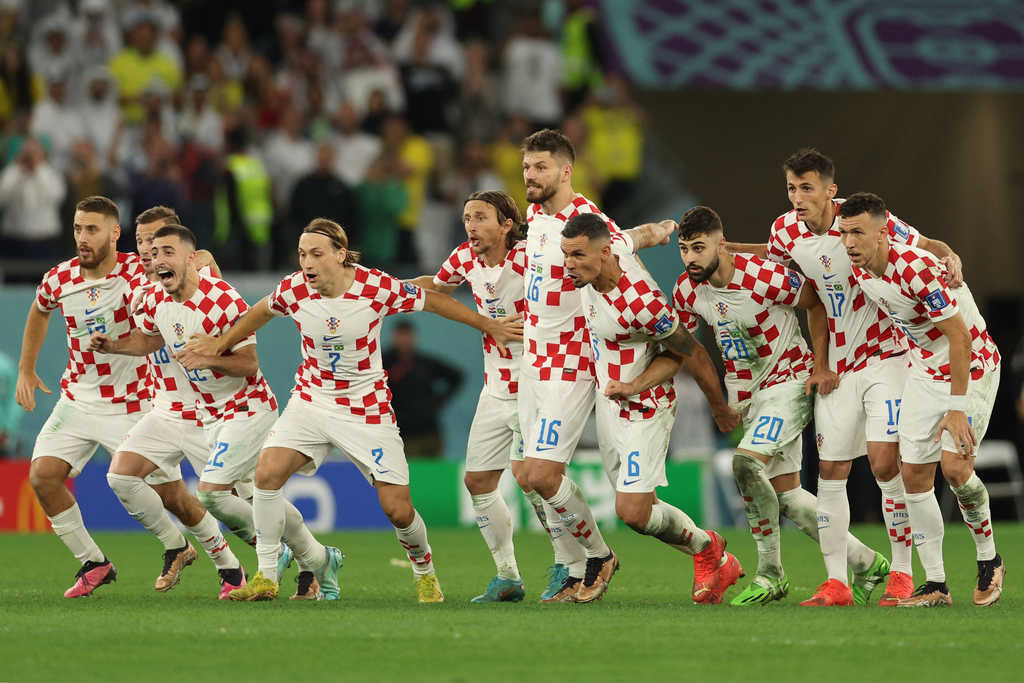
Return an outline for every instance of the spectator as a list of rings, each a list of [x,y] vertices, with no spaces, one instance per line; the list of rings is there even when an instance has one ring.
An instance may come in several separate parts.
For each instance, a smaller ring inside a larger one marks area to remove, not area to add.
[[[244,101],[244,88],[240,82],[230,79],[225,73],[218,58],[210,58],[207,67],[211,85],[208,97],[216,110],[223,115],[233,114],[242,108]]]
[[[158,32],[157,20],[150,11],[138,10],[130,21],[130,45],[122,50],[112,58],[109,66],[118,87],[123,109],[124,120],[129,124],[139,124],[143,119],[142,94],[155,79],[159,79],[173,92],[178,91],[182,84],[182,74],[180,68],[164,54],[156,51]]]
[[[16,113],[27,112],[33,103],[31,82],[24,56],[20,47],[17,43],[11,42],[4,46],[0,60],[0,106],[0,120],[7,120]]]
[[[66,194],[65,181],[47,161],[45,152],[37,140],[27,137],[22,143],[14,163],[9,163],[0,175],[0,209],[4,210],[1,222],[4,253],[24,255],[31,258],[46,259],[58,258],[67,251],[62,239],[59,208]]]
[[[223,150],[223,121],[221,116],[209,103],[210,82],[208,77],[202,74],[198,74],[189,79],[188,90],[188,99],[185,104],[179,125],[179,129],[181,136],[193,139],[198,145],[219,153]]]
[[[283,242],[290,247],[296,243],[304,227],[315,218],[321,217],[328,218],[343,226],[351,244],[360,243],[360,227],[356,221],[357,209],[355,196],[346,184],[335,173],[334,145],[329,141],[321,141],[316,148],[316,166],[311,172],[301,177],[295,185],[289,202],[288,234]]]
[[[599,26],[599,14],[584,0],[568,0],[567,6],[568,15],[562,29],[562,38],[563,80],[566,90],[566,111],[573,111],[584,101],[589,93],[599,90],[603,85],[604,64],[600,47],[602,41]]]
[[[107,189],[107,183],[103,173],[100,160],[95,149],[89,140],[81,137],[74,142],[71,149],[68,176],[70,195],[70,204],[75,204],[86,197],[101,195],[106,196],[110,194]]]
[[[240,82],[244,80],[247,74],[251,57],[248,35],[244,22],[237,14],[232,13],[227,19],[223,31],[222,43],[218,49],[216,55],[224,69],[225,75],[230,79]]]
[[[590,139],[589,132],[582,116],[573,113],[565,118],[562,125],[562,131],[572,144],[575,152],[575,159],[572,178],[573,189],[586,197],[600,206],[606,205],[602,202],[603,191],[606,183],[602,167],[596,163],[590,150]],[[608,208],[608,215],[614,216]]]
[[[194,34],[189,37],[185,51],[185,74],[190,77],[198,74],[209,75],[209,62],[211,58],[209,43],[205,35],[201,34]]]
[[[28,52],[28,61],[32,79],[33,96],[37,99],[41,98],[45,90],[45,73],[63,73],[74,82],[79,62],[79,58],[74,49],[67,27],[71,20],[71,16],[65,5],[58,10],[44,17],[34,29],[33,36]]]
[[[403,170],[397,151],[389,148],[382,148],[381,153],[367,171],[365,179],[356,189],[362,233],[359,249],[365,263],[380,267],[388,267],[396,261],[398,248],[399,218],[408,205],[408,192],[402,178]]]
[[[387,44],[392,44],[408,17],[410,6],[410,0],[386,0],[384,9],[373,26],[374,33]]]
[[[449,134],[451,127],[449,112],[457,92],[457,85],[450,65],[433,57],[430,51],[437,45],[436,28],[427,18],[434,15],[424,15],[416,24],[416,29],[412,33],[406,50],[399,53],[400,72],[405,95],[408,121],[413,131],[422,134]]]
[[[218,261],[224,252],[226,266],[253,270],[266,270],[271,263],[270,242],[270,229],[273,212],[270,179],[264,164],[249,148],[248,133],[240,123],[227,133],[225,168],[221,177],[215,202],[216,222],[214,241],[218,248]]]
[[[520,18],[515,30],[505,45],[503,86],[504,90],[504,109],[507,114],[524,114],[535,129],[547,127],[556,128],[562,117],[561,95],[560,90],[562,74],[561,57],[557,45],[543,34],[543,29],[537,17],[531,15]]]
[[[379,138],[361,130],[358,115],[351,103],[345,101],[338,107],[335,122],[338,131],[333,141],[336,149],[335,160],[335,171],[349,186],[353,187],[361,183],[365,177],[368,168],[379,155],[381,146]]]
[[[79,111],[68,105],[68,73],[53,65],[46,73],[47,97],[36,105],[32,113],[29,130],[30,134],[42,141],[49,149],[50,163],[57,172],[63,174],[67,172],[72,142],[86,135]]]
[[[71,33],[81,59],[81,66],[87,68],[99,65],[106,65],[113,56],[122,49],[122,40],[120,28],[114,16],[108,0],[82,0],[79,9],[79,16],[75,19]]]
[[[184,207],[184,187],[176,164],[175,151],[170,142],[160,133],[159,128],[151,123],[145,142],[146,167],[143,173],[133,178],[131,199],[132,213],[137,214],[150,207],[158,205],[177,207]],[[129,249],[134,240],[126,236]]]
[[[102,170],[118,165],[121,160],[119,147],[121,119],[114,83],[109,70],[106,66],[94,66],[87,72],[85,80],[86,90],[84,100],[77,110],[84,129],[84,136],[91,144],[97,155],[97,162]]]
[[[300,112],[293,106],[287,106],[282,111],[280,128],[268,136],[264,144],[262,157],[272,181],[273,196],[279,215],[289,215],[289,203],[296,182],[314,168],[314,151],[312,143],[305,139],[303,132],[303,122]]]
[[[643,126],[644,120],[642,112],[633,102],[625,79],[617,74],[608,78],[606,86],[599,91],[594,101],[583,109],[583,115],[588,131],[590,157],[594,165],[601,170],[607,180],[603,195],[603,206],[609,215],[616,216],[628,198],[633,194],[642,169],[644,138]]]
[[[500,95],[498,87],[489,70],[489,52],[486,44],[478,40],[468,43],[465,49],[466,72],[462,84],[459,105],[459,126],[458,133],[461,139],[495,140],[501,126]]]
[[[378,89],[384,94],[387,107],[392,110],[401,110],[405,104],[400,79],[387,46],[373,34],[363,10],[357,7],[337,12],[335,24],[339,31],[338,40],[340,55],[339,71],[329,73],[340,74],[341,82],[340,89],[342,98],[351,102],[360,113],[365,112],[370,95]]]
[[[400,63],[408,63],[414,61],[444,70],[455,80],[461,79],[464,69],[462,50],[454,36],[454,22],[445,7],[439,4],[431,6],[411,12],[399,35],[395,38],[393,50],[396,58]]]
[[[521,145],[523,140],[530,132],[529,123],[524,115],[511,115],[505,122],[498,139],[492,146],[492,154],[493,166],[501,179],[506,192],[513,197],[519,206],[521,215],[526,216],[525,186],[523,177]]]
[[[149,15],[153,20],[157,31],[156,38],[156,51],[174,63],[179,70],[183,69],[184,62],[180,47],[182,33],[180,13],[174,4],[160,0],[134,0],[134,2],[121,13],[126,32],[130,31],[135,18],[139,14]]]
[[[421,353],[417,348],[414,324],[407,321],[399,321],[394,328],[391,340],[391,347],[383,353],[382,360],[392,394],[391,404],[401,428],[406,455],[411,458],[422,457],[443,458],[444,450],[438,418],[441,410],[451,396],[457,391],[463,380],[462,371],[438,358]]]
[[[426,198],[428,182],[434,162],[433,152],[430,145],[423,137],[410,133],[407,123],[401,115],[393,114],[386,118],[382,126],[382,147],[397,157],[399,164],[396,170],[405,184],[408,200],[405,210],[399,217],[398,224],[400,229],[398,234],[397,257],[399,264],[418,265],[418,258],[413,234],[419,224],[422,208]]]

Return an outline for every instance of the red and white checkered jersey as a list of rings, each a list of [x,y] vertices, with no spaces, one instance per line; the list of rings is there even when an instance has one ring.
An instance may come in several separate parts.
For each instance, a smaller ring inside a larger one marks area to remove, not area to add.
[[[92,414],[103,415],[133,413],[149,409],[151,396],[146,358],[89,352],[87,348],[92,332],[103,332],[113,339],[127,337],[136,326],[129,311],[133,290],[146,282],[145,273],[136,254],[118,253],[112,270],[104,279],[84,280],[77,257],[58,264],[44,276],[36,292],[36,305],[42,312],[50,312],[59,307],[65,320],[69,361],[61,379],[61,393],[65,398],[76,402]]]
[[[194,334],[221,336],[249,309],[246,302],[232,286],[223,280],[201,275],[196,290],[188,300],[177,303],[160,285],[149,289],[136,316],[140,327],[144,333],[154,336],[161,335],[169,347],[169,356],[180,351]],[[265,411],[277,411],[277,403],[273,393],[259,370],[253,375],[242,377],[232,377],[213,370],[197,370],[189,371],[179,368],[195,394],[199,420],[205,425],[240,417],[249,417]],[[177,396],[183,405],[179,411],[174,408],[175,394],[164,392],[158,395],[160,410],[176,415],[187,409],[187,397]],[[255,335],[251,335],[231,348],[231,352],[256,343]]]
[[[526,265],[525,240],[516,242],[507,253],[503,262],[493,267],[487,266],[481,258],[472,252],[468,242],[459,245],[441,266],[434,278],[435,285],[458,285],[464,282],[469,282],[479,313],[490,318],[499,318],[523,313],[525,309],[523,282]],[[520,367],[522,360],[522,343],[507,344],[504,354],[500,351],[494,339],[484,332],[483,337],[484,369],[484,380],[486,391],[495,397],[507,399],[517,396]]]
[[[714,287],[708,281],[696,285],[685,272],[678,279],[673,296],[673,301],[682,322],[691,333],[697,330],[699,315],[711,328],[723,357],[726,374],[725,380],[730,402],[737,411],[743,409],[756,391],[783,382],[807,379],[813,364],[813,357],[804,340],[793,308],[799,299],[804,280],[800,274],[780,264],[747,254],[735,254],[735,270],[731,280],[725,288]]]
[[[926,250],[899,244],[890,244],[887,267],[881,277],[875,277],[868,269],[853,268],[865,294],[879,305],[905,334],[911,346],[911,367],[937,381],[951,381],[948,339],[935,327],[935,322],[947,319],[959,312],[970,332],[972,341],[971,378],[977,380],[1000,364],[1000,355],[967,285],[951,290],[945,283],[945,269]]]
[[[768,254],[770,258],[785,265],[794,260],[804,275],[811,283],[825,307],[829,329],[829,363],[831,369],[841,375],[863,369],[871,356],[889,357],[906,351],[907,346],[902,336],[895,331],[892,321],[875,303],[866,298],[861,290],[842,242],[837,211],[832,225],[821,235],[815,234],[797,216],[796,210],[792,210],[778,217],[772,224],[768,244]],[[887,226],[891,241],[916,246],[920,241],[920,232],[887,211]],[[836,211],[844,199],[834,199]]]
[[[619,246],[614,249],[623,275],[610,291],[603,293],[588,285],[580,290],[594,356],[598,388],[603,388],[610,381],[630,382],[646,370],[659,350],[658,341],[669,336],[678,328],[679,319],[667,298],[631,251]],[[673,382],[669,380],[626,400],[618,400],[620,417],[629,420],[649,419],[655,415],[658,408],[671,407],[676,399]]]
[[[581,213],[595,213],[605,220],[612,232],[613,242],[620,241],[632,252],[632,240],[620,231],[617,225],[581,194],[577,194],[567,206],[554,215],[546,215],[539,204],[532,204],[527,211],[527,271],[524,280],[526,307],[524,322],[524,372],[540,380],[559,379],[570,381],[592,378],[592,352],[579,292],[566,274],[561,246],[562,229],[569,219]]]
[[[290,315],[299,330],[303,360],[296,373],[296,384],[292,391],[293,396],[314,404],[338,410],[339,416],[370,424],[395,423],[395,417],[390,404],[391,394],[382,362],[379,342],[382,319],[395,313],[421,311],[427,298],[422,289],[378,270],[356,265],[355,278],[347,292],[335,298],[323,298],[309,286],[303,273],[299,271],[284,278],[269,297],[270,310],[278,315]]]

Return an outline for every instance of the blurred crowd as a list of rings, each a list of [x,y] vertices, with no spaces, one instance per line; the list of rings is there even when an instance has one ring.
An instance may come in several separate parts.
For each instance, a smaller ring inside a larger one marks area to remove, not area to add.
[[[159,0],[48,2],[44,0],[0,0],[0,232],[4,258],[51,259],[70,254],[70,208],[81,197],[101,193],[117,200],[126,226],[123,248],[132,248],[132,218],[156,203],[174,207],[225,268],[255,270],[291,266],[297,234],[312,217],[325,216],[342,223],[367,263],[405,271],[436,267],[458,238],[463,197],[476,190],[503,189],[523,200],[520,141],[539,126],[560,126],[577,147],[574,186],[615,216],[642,169],[643,121],[624,80],[609,68],[608,49],[597,11],[580,0],[503,3],[491,1],[327,0],[259,5],[260,21],[229,10],[213,19],[186,2],[182,7]]]

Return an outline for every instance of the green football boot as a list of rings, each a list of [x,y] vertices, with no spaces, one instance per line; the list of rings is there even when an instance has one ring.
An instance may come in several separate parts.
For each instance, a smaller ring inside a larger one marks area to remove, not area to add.
[[[890,562],[883,556],[876,551],[874,560],[865,573],[852,573],[850,585],[855,605],[866,605],[874,588],[888,576],[890,569]]]
[[[766,604],[772,601],[782,599],[788,594],[790,587],[790,580],[786,577],[775,579],[757,575],[747,587],[730,602],[732,606],[744,606],[762,604]]]

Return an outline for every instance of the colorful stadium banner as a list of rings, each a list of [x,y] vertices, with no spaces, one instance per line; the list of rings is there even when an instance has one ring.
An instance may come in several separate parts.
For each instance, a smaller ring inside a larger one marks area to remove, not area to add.
[[[343,529],[388,529],[390,525],[380,508],[375,491],[350,462],[329,461],[312,477],[295,476],[284,486],[285,495],[299,508],[312,531],[329,531]],[[415,461],[410,463],[413,502],[431,527],[476,526],[470,498],[463,484],[464,463],[453,461]],[[108,463],[94,460],[73,483],[87,528],[96,531],[120,530],[141,531],[139,524],[128,515],[107,484],[106,475]],[[49,532],[48,520],[36,501],[28,481],[28,461],[0,463],[0,531]],[[598,521],[605,526],[619,524],[615,514],[614,491],[600,465],[589,452],[580,451],[577,463],[570,465],[570,473],[586,493]],[[702,521],[701,462],[668,463],[666,472],[672,485],[658,492],[661,498],[687,511],[698,525]],[[510,506],[516,528],[541,529],[530,505],[518,490],[510,473],[506,473],[501,482],[501,489]],[[186,473],[186,483],[193,492],[198,479]],[[182,471],[189,472],[188,466],[183,464]]]

